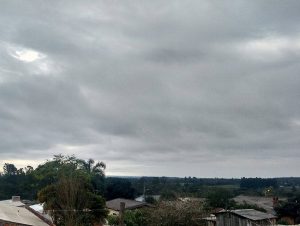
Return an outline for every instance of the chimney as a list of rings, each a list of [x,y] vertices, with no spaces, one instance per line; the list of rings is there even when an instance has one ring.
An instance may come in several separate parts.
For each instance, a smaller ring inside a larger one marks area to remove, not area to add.
[[[20,196],[12,196],[12,202],[17,202],[21,201]]]
[[[279,202],[279,200],[277,196],[273,197],[273,207],[274,207],[278,206]]]

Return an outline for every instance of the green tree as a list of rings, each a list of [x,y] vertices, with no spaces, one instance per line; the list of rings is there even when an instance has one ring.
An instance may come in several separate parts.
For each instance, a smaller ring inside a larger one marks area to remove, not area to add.
[[[209,207],[216,208],[224,208],[226,209],[231,207],[235,205],[235,202],[231,199],[233,196],[233,195],[229,190],[221,188],[218,188],[213,191],[209,192],[206,198],[206,202]]]
[[[5,163],[3,167],[4,175],[16,175],[18,171],[18,170],[15,166],[14,164],[6,163]]]
[[[105,163],[99,161],[95,163],[95,161],[91,158],[86,161],[78,159],[80,160],[78,160],[79,168],[80,168],[85,171],[89,174],[91,175],[91,182],[93,186],[96,193],[100,195],[104,195],[105,185],[104,177],[105,175],[104,171],[106,167]]]
[[[295,223],[296,224],[300,224],[300,196],[296,196],[296,197],[290,199],[286,202],[283,202],[279,205],[274,208],[279,218],[286,216],[292,217],[294,219]]]
[[[64,166],[65,172],[60,175],[59,180],[55,183],[47,186],[38,193],[38,197],[39,201],[45,203],[45,209],[50,211],[52,217],[54,222],[57,226],[87,226],[103,222],[107,214],[107,212],[104,199],[100,196],[95,194],[92,187],[89,175],[85,172],[81,170],[74,170],[73,165],[69,166]]]
[[[129,180],[121,178],[107,178],[106,190],[105,191],[105,196],[107,200],[111,200],[117,198],[122,198],[133,199],[135,195],[135,190],[132,186],[131,182]]]
[[[97,162],[96,165],[94,160],[90,158],[86,161],[82,160],[78,160],[79,165],[81,165],[81,168],[85,170],[89,173],[91,174],[95,174],[99,175],[104,176],[104,171],[106,167],[105,163],[101,162]]]
[[[160,200],[171,201],[177,200],[177,196],[175,192],[167,190],[165,190],[161,193]]]

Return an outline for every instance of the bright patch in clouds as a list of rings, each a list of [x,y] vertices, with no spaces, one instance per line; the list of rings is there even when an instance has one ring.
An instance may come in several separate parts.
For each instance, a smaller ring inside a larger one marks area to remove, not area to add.
[[[9,56],[19,61],[22,65],[20,68],[8,69],[5,70],[9,70],[15,72],[13,73],[17,73],[21,74],[24,73],[24,69],[26,69],[32,75],[48,75],[54,72],[56,72],[60,70],[53,60],[48,56],[45,54],[30,48],[25,48],[25,47],[10,43],[4,42],[0,43],[0,47],[2,46],[7,51],[8,55]],[[22,68],[23,66],[23,69],[19,69]]]
[[[269,36],[259,39],[251,40],[245,43],[242,43],[238,48],[241,52],[249,57],[260,60],[270,61],[271,60],[276,60],[280,59],[288,54],[293,53],[299,53],[300,51],[300,38],[293,38],[274,36]]]
[[[24,50],[14,51],[16,52],[12,54],[13,57],[21,61],[28,62],[32,62],[41,59],[45,57],[44,55],[36,51],[28,49],[22,49]]]

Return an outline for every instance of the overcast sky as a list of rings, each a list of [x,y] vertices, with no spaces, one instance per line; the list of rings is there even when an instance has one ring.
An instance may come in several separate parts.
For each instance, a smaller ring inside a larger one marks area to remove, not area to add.
[[[300,160],[300,0],[234,1],[191,1],[187,0],[153,1],[101,1],[97,0],[43,1],[6,0],[0,2],[0,166],[5,162],[13,162],[19,167],[29,164],[34,166],[59,153],[104,161],[107,165],[106,174],[111,175],[131,175],[221,177],[257,176],[262,177],[285,176],[299,176]]]

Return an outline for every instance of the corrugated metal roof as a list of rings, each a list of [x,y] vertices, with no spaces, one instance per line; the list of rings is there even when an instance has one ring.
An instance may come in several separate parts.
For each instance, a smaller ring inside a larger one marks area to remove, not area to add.
[[[222,211],[216,214],[227,213],[233,213],[242,217],[255,221],[259,220],[272,219],[277,218],[274,215],[262,212],[252,209],[236,209],[238,210]]]
[[[48,224],[44,222],[39,218],[32,213],[30,211],[23,207],[20,207],[12,205],[7,205],[7,204],[2,202],[1,204],[0,202],[0,218],[1,220],[11,222],[16,223],[33,226],[49,226]]]

